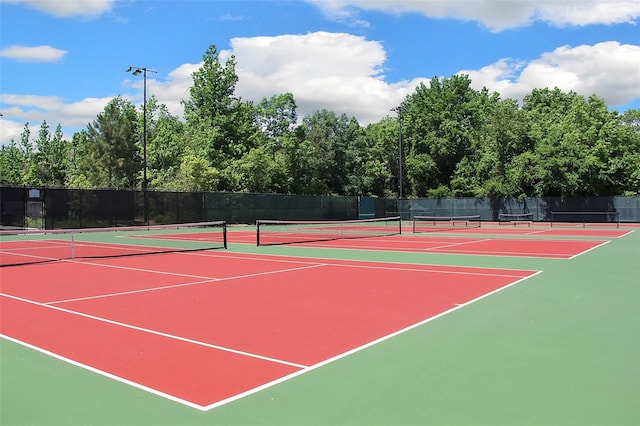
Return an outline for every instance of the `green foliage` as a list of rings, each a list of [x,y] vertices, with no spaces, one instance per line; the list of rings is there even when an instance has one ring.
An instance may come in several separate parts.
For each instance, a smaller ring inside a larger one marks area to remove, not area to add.
[[[138,116],[134,106],[127,100],[117,97],[107,104],[103,112],[98,115],[96,120],[88,126],[87,131],[81,139],[82,146],[75,147],[78,171],[95,187],[133,188],[137,186],[139,180],[137,176],[142,167],[140,134],[137,126]]]
[[[190,99],[184,102],[185,117],[187,124],[187,132],[188,144],[192,152],[207,159],[214,167],[225,168],[257,146],[262,134],[256,120],[256,110],[250,102],[244,102],[233,94],[238,78],[235,72],[235,58],[231,57],[222,65],[216,46],[211,45],[203,57],[203,66],[192,75],[193,85],[190,89]]]
[[[219,179],[219,174],[218,170],[211,166],[206,159],[190,154],[184,157],[180,165],[176,178],[168,189],[183,191],[213,191],[217,190]]]
[[[69,143],[63,140],[60,124],[57,128],[52,138],[47,124],[45,120],[41,126],[38,138],[36,142],[36,149],[30,153],[29,169],[24,179],[27,183],[50,186],[64,186],[66,179],[66,172],[68,168],[69,156]]]
[[[595,95],[588,98],[550,88],[535,89],[524,98],[522,107],[513,99],[500,99],[499,94],[472,88],[468,75],[432,79],[405,98],[395,117],[387,116],[363,129],[355,118],[323,109],[298,120],[296,101],[292,93],[276,94],[255,104],[236,97],[236,61],[232,56],[223,63],[214,44],[206,50],[201,68],[193,73],[189,99],[184,101],[184,121],[173,115],[152,96],[147,103],[147,174],[150,188],[174,190],[275,192],[279,193],[390,196],[398,194],[400,163],[403,159],[403,196],[440,198],[449,196],[506,197],[640,194],[640,110],[630,110],[620,114],[609,110],[605,102]],[[0,149],[0,183],[85,187],[140,188],[143,174],[142,137],[144,117],[128,100],[114,98],[86,129],[73,135],[72,141],[63,140],[60,125],[52,135],[48,124],[43,121],[36,139],[32,140],[27,122],[19,142],[14,141]],[[401,133],[403,150],[398,149]]]
[[[0,152],[0,183],[7,184],[17,184],[22,182],[22,177],[25,160],[25,155],[16,144],[13,140],[10,145],[1,147]]]
[[[436,188],[432,189],[428,189],[427,196],[431,198],[447,198],[451,196],[451,192],[447,186],[441,185]]]
[[[454,76],[449,79],[432,78],[429,88],[422,83],[403,103],[400,114],[408,153],[407,166],[408,188],[414,196],[424,196],[429,188],[436,188],[441,184],[446,186],[450,185],[457,165],[463,158],[471,153],[472,143],[475,133],[481,130],[497,100],[497,96],[490,96],[486,90],[478,91],[471,88],[471,80],[466,76]]]
[[[231,186],[234,191],[243,192],[270,193],[274,191],[274,189],[283,184],[284,176],[283,169],[273,156],[266,152],[264,147],[252,149],[246,156],[232,163],[228,170],[229,175],[228,179],[232,182]]]

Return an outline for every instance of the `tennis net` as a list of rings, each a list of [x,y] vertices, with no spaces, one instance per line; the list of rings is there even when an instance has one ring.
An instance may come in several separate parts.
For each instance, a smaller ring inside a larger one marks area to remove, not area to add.
[[[48,230],[20,230],[0,231],[0,267],[50,262],[64,260],[105,258],[175,252],[191,251],[227,248],[227,229],[225,221],[165,225],[101,228],[91,228]]]
[[[525,225],[530,227],[533,220],[533,213],[500,213],[498,216],[498,224],[502,225],[506,224],[515,226],[520,225]]]
[[[591,211],[587,212],[583,211],[550,211],[550,226],[560,226],[563,224],[580,224],[585,227],[589,224],[608,224],[619,228],[620,224],[619,211]]]
[[[468,216],[413,216],[413,233],[429,232],[433,232],[471,228],[479,228],[481,225],[481,220],[480,215],[472,215]]]
[[[345,239],[364,238],[401,234],[402,230],[402,225],[400,216],[393,217],[337,221],[295,221],[273,220],[256,220],[257,246],[276,245]]]

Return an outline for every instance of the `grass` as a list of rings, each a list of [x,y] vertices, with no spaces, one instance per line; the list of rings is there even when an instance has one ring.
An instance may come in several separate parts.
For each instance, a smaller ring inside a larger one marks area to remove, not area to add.
[[[0,339],[0,425],[22,425],[364,425],[639,425],[640,417],[640,228],[634,232],[571,260],[322,250],[297,246],[257,247],[249,245],[230,245],[230,250],[261,253],[407,262],[451,264],[542,270],[541,274],[389,340],[268,389],[207,412],[200,412],[85,370],[4,339]]]

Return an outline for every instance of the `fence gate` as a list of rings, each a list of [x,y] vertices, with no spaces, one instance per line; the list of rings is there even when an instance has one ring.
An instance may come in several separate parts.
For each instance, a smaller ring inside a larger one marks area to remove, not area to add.
[[[44,205],[44,190],[37,188],[32,188],[28,190],[25,212],[26,210],[25,227],[37,229],[44,229],[45,206]]]
[[[358,196],[358,215],[359,219],[363,219],[374,218],[376,217],[375,208],[375,200],[373,197],[363,196]]]

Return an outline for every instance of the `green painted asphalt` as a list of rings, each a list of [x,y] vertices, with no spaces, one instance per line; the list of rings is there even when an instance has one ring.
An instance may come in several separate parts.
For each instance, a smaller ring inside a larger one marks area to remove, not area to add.
[[[94,373],[4,339],[0,339],[0,425],[187,425],[510,425],[582,426],[587,425],[640,425],[640,227],[635,232],[570,260],[312,249],[299,246],[260,247],[231,244],[230,251],[284,255],[541,270],[542,273],[400,335],[282,383],[207,412],[201,412]]]

